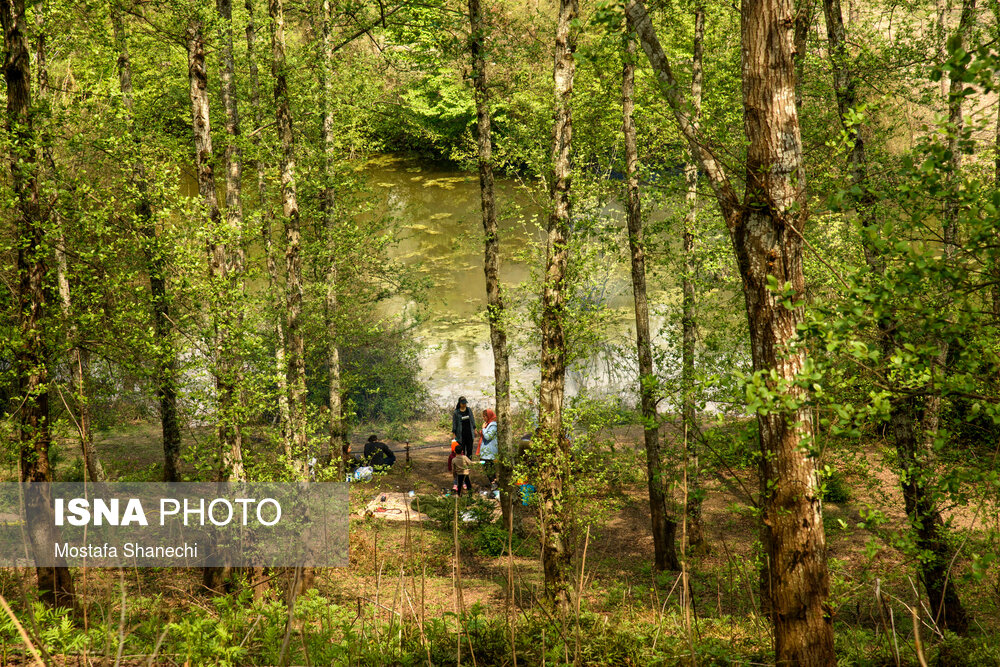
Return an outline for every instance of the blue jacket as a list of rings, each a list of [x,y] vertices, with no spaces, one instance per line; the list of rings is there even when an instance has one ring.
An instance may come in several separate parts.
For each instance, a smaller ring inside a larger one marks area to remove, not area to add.
[[[482,442],[480,447],[479,456],[481,460],[495,460],[498,455],[498,436],[497,438],[498,427],[497,422],[493,421],[483,428],[483,435]]]

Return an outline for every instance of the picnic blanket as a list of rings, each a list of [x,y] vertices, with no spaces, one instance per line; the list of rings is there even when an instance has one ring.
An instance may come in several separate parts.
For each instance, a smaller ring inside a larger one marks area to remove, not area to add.
[[[363,508],[358,512],[362,516],[372,516],[392,521],[406,521],[408,511],[410,521],[425,521],[430,519],[426,514],[416,512],[411,505],[412,500],[407,493],[397,492],[380,492]]]

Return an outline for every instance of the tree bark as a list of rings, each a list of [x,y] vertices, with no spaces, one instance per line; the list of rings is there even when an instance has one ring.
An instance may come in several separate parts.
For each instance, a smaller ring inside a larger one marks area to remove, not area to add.
[[[927,459],[934,434],[923,429],[917,420],[918,407],[914,398],[904,397],[890,409],[889,429],[895,444],[901,472],[900,477],[907,515],[914,533],[917,549],[931,557],[919,561],[920,576],[935,615],[941,610],[941,626],[963,634],[968,628],[968,620],[952,577],[947,576],[951,554],[942,517],[927,478],[929,473]],[[848,112],[857,106],[857,84],[847,49],[846,34],[840,0],[823,0],[835,92],[840,120],[853,144],[849,158],[852,184],[861,192],[855,203],[862,224],[866,231],[862,239],[866,262],[874,278],[879,280],[884,274],[886,262],[868,236],[879,233],[876,196],[869,180],[866,148],[860,127],[848,122]],[[885,359],[891,356],[900,345],[897,334],[900,324],[891,314],[879,322],[880,344]],[[952,99],[951,120],[961,129],[961,101],[956,95]],[[933,400],[925,407],[925,416],[933,419],[940,407],[940,398]],[[961,165],[956,134],[952,146],[955,174]],[[953,215],[945,221],[947,226],[954,226]],[[951,240],[954,232],[945,235]]]
[[[687,487],[688,493],[686,508],[688,520],[687,534],[689,545],[701,547],[704,543],[701,508],[699,455],[696,435],[701,431],[697,422],[694,380],[697,325],[695,279],[697,272],[697,264],[694,249],[695,228],[698,210],[698,165],[692,156],[685,166],[686,196],[686,213],[684,221],[683,242],[684,269],[682,283],[682,411],[685,426],[687,452]],[[703,3],[697,2],[695,9],[695,29],[692,53],[692,72],[691,95],[692,123],[697,131],[702,101],[703,69],[703,48],[705,25],[705,9]]]
[[[802,84],[804,76],[804,67],[807,50],[807,41],[815,10],[815,0],[796,0],[795,25],[793,41],[796,76],[796,86],[795,90],[796,106],[801,109],[802,103]]]
[[[576,34],[572,25],[579,13],[578,0],[560,0],[555,39],[554,80],[555,105],[552,159],[553,170],[550,189],[552,207],[547,226],[547,258],[542,299],[541,342],[541,368],[539,410],[539,446],[545,449],[539,472],[542,521],[542,560],[547,598],[563,609],[569,609],[571,595],[568,579],[572,546],[566,538],[566,505],[563,494],[569,466],[569,444],[561,424],[565,384],[566,350],[564,327],[565,292],[571,228],[570,191],[571,187],[572,97],[575,62]]]
[[[770,488],[763,494],[765,541],[770,565],[771,611],[775,628],[777,663],[782,664],[834,664],[832,622],[825,608],[829,590],[824,529],[813,459],[803,450],[812,443],[812,423],[805,390],[794,384],[806,361],[805,350],[793,348],[798,324],[804,320],[803,306],[785,307],[766,282],[772,276],[779,285],[790,285],[796,303],[805,298],[802,235],[808,212],[797,110],[794,104],[795,79],[789,28],[785,18],[792,12],[789,0],[745,0],[742,13],[744,124],[749,143],[742,223],[735,228],[734,244],[744,283],[755,372],[774,373],[788,384],[787,396],[795,403],[793,408],[758,415],[762,452],[762,478]]]
[[[254,20],[254,0],[246,0],[245,5],[248,16],[246,32],[248,67],[250,92],[250,104],[254,111],[254,129],[252,141],[255,149],[254,168],[257,175],[258,197],[258,224],[260,229],[268,280],[268,290],[273,306],[273,324],[275,335],[275,360],[279,430],[285,453],[291,451],[290,437],[291,433],[288,397],[287,366],[285,355],[286,342],[281,313],[284,309],[284,300],[278,288],[282,281],[275,256],[271,228],[273,209],[268,199],[265,168],[261,155],[261,133],[264,123],[263,109],[260,97],[259,68],[255,59],[256,41],[256,26]]]
[[[504,316],[505,309],[500,278],[500,242],[497,222],[492,153],[490,102],[486,62],[486,39],[480,0],[468,0],[471,33],[470,47],[477,113],[478,137],[478,159],[484,239],[484,268],[487,297],[487,311],[494,362],[495,398],[500,453],[498,473],[504,528],[510,531],[513,520],[513,495],[511,481],[511,471],[515,456],[514,441],[510,420],[510,385],[509,362]]]
[[[993,284],[992,289],[992,309],[995,322],[1000,323],[1000,256],[993,262],[992,273]],[[1000,192],[1000,105],[998,103],[995,130],[994,147],[995,151],[994,162],[994,189]],[[994,19],[995,39],[1000,40],[1000,3],[992,3]],[[1000,248],[1000,230],[995,231],[995,242]]]
[[[10,141],[8,156],[11,174],[11,185],[15,201],[15,227],[18,321],[19,335],[15,352],[15,361],[20,401],[18,427],[20,478],[22,482],[52,482],[49,454],[51,441],[49,405],[50,355],[45,337],[50,321],[47,293],[49,239],[46,233],[46,213],[40,202],[38,176],[37,138],[32,111],[31,74],[24,0],[1,0],[0,5],[0,23],[3,27],[5,48],[4,75],[7,88],[7,106],[6,123]],[[75,600],[73,580],[67,567],[37,567],[36,572],[40,597],[48,605],[73,607]],[[31,521],[25,527],[33,552],[53,542],[54,517],[50,498],[44,493],[30,493],[25,496],[26,511],[32,516],[48,517],[53,520]]]
[[[768,390],[782,394],[771,412],[758,414],[761,450],[763,534],[768,566],[768,581],[762,592],[767,599],[775,630],[776,664],[834,665],[832,621],[825,609],[829,591],[825,538],[814,462],[807,449],[813,438],[806,392],[794,383],[806,360],[805,351],[794,347],[797,326],[804,318],[803,307],[785,308],[782,295],[770,291],[768,278],[791,288],[793,301],[801,301],[805,292],[801,237],[807,213],[801,142],[795,98],[795,68],[792,43],[793,13],[790,0],[743,0],[741,28],[744,123],[748,144],[744,201],[740,204],[721,165],[715,160],[693,124],[692,109],[676,84],[642,0],[627,0],[627,10],[658,79],[665,85],[664,93],[690,149],[709,178],[730,234],[743,283],[754,371],[765,379]]]
[[[334,77],[334,46],[331,25],[331,13],[330,0],[322,0],[323,20],[323,69],[324,113],[322,127],[325,167],[324,200],[323,204],[326,221],[327,248],[329,264],[326,279],[325,309],[327,332],[327,347],[330,455],[339,450],[339,457],[342,462],[347,456],[343,417],[338,325],[338,278],[336,192],[334,181],[335,156],[335,144],[333,120]]]
[[[939,428],[943,396],[936,390],[925,401],[920,423],[923,439],[923,443],[914,443],[912,456],[902,459],[914,473],[905,476],[904,490],[907,512],[916,528],[918,549],[931,557],[921,563],[921,573],[934,619],[941,626],[959,634],[967,634],[969,621],[954,584],[954,573],[950,570],[951,551],[946,538],[946,529],[926,476],[923,461],[930,457]],[[960,79],[951,79],[948,90],[950,173],[947,180],[954,182],[961,178],[963,159],[961,141],[964,129],[963,89],[965,85]],[[942,253],[945,260],[951,260],[957,255],[959,203],[949,197],[945,202],[942,235]],[[976,0],[963,0],[959,24],[955,34],[959,41],[959,48],[966,46],[965,35],[974,27]],[[947,374],[949,343],[945,340],[939,344],[937,357],[932,364],[931,377]]]
[[[181,432],[177,409],[176,369],[177,364],[170,323],[170,304],[166,277],[167,265],[164,249],[160,247],[149,194],[145,163],[141,156],[140,143],[133,112],[133,94],[131,64],[124,19],[119,9],[113,8],[111,14],[112,23],[118,54],[117,64],[122,102],[126,112],[129,136],[136,149],[136,157],[132,168],[138,196],[134,207],[143,239],[143,249],[149,281],[154,334],[158,348],[155,360],[156,393],[160,404],[161,428],[164,456],[164,482],[180,482],[178,463],[181,446]]]
[[[284,450],[289,451],[290,426],[286,368],[284,353],[285,341],[281,315],[282,299],[278,289],[281,281],[274,255],[271,228],[273,217],[273,207],[268,199],[265,169],[261,154],[261,135],[264,124],[264,115],[260,94],[259,68],[256,59],[256,29],[254,10],[254,0],[244,0],[247,13],[247,22],[245,32],[247,46],[248,80],[254,128],[252,135],[254,166],[257,178],[257,223],[260,231],[265,265],[268,278],[268,294],[272,310],[266,315],[275,333],[275,377],[277,392],[279,431]],[[254,598],[259,600],[264,596],[267,578],[263,567],[253,567],[251,577]]]
[[[290,418],[290,449],[286,453],[297,475],[303,480],[308,480],[307,469],[302,459],[307,453],[306,381],[302,321],[303,289],[299,211],[297,199],[295,175],[295,149],[286,70],[283,0],[269,0],[269,12],[271,20],[272,54],[272,68],[277,130],[282,149],[281,164],[282,207],[286,236],[286,338]],[[300,568],[293,580],[290,595],[292,600],[311,586],[314,576],[314,568]]]
[[[634,63],[636,52],[636,43],[631,25],[627,25],[622,84],[623,118],[626,176],[626,217],[631,257],[631,276],[634,299],[639,380],[639,398],[644,430],[651,523],[654,546],[654,564],[658,571],[680,569],[676,546],[676,520],[669,506],[669,482],[660,447],[656,391],[658,385],[653,365],[645,269],[645,253],[639,184],[636,130],[633,118],[634,104]]]
[[[941,626],[959,634],[968,633],[968,618],[954,585],[954,574],[950,570],[950,549],[946,540],[945,527],[931,490],[923,488],[927,483],[924,474],[907,475],[906,482],[915,497],[906,503],[909,516],[915,517],[918,548],[932,556],[926,562],[922,562],[922,575],[934,618]],[[961,178],[963,159],[961,141],[964,129],[963,89],[965,85],[960,79],[951,79],[948,90],[950,173],[947,179],[953,183]],[[929,457],[938,434],[943,397],[939,391],[934,391],[925,401],[920,427],[923,434],[922,451],[906,462],[922,473],[920,459]],[[950,197],[945,202],[942,235],[942,255],[947,262],[957,255],[959,203]],[[959,48],[965,48],[965,34],[973,28],[976,4],[974,0],[963,0],[959,25],[956,32]],[[949,343],[943,340],[939,345],[937,357],[932,364],[931,377],[947,374]],[[909,490],[904,487],[904,499]]]
[[[220,276],[229,301],[235,302],[224,308],[222,315],[225,320],[223,331],[228,338],[233,338],[233,328],[241,329],[243,320],[241,306],[238,302],[244,293],[244,280],[245,256],[243,244],[242,163],[241,134],[233,50],[232,0],[217,0],[217,10],[220,16],[221,70],[220,75],[221,99],[225,113],[225,129],[228,141],[225,150],[226,176],[226,228],[222,247],[224,266]],[[239,423],[239,389],[241,376],[239,354],[233,350],[233,340],[220,340],[223,363],[221,370],[227,374],[222,383],[227,395],[220,395],[220,403],[228,412],[220,431],[222,452],[221,480],[246,481],[242,452],[242,435]]]
[[[304,340],[301,321],[303,300],[303,290],[300,225],[295,176],[295,148],[286,71],[283,0],[269,0],[269,11],[272,29],[272,70],[278,134],[282,148],[281,167],[282,205],[286,236],[286,286],[286,307],[287,359],[290,417],[290,450],[288,454],[294,471],[303,481],[309,478],[303,459],[307,454],[307,407]],[[311,586],[314,576],[314,568],[301,568],[294,579],[291,593],[292,599]]]
[[[214,172],[214,156],[210,122],[207,73],[204,50],[203,24],[194,18],[189,23],[186,31],[188,52],[189,78],[189,93],[191,104],[197,179],[203,207],[208,217],[210,229],[208,247],[211,285],[222,292],[222,302],[233,296],[230,283],[231,266],[227,241],[228,230],[220,237],[222,215],[219,209]],[[217,432],[221,454],[218,478],[222,482],[231,478],[239,480],[243,478],[241,435],[238,423],[237,395],[234,381],[235,365],[231,358],[231,327],[233,323],[232,304],[214,303],[213,312],[215,333],[214,352],[214,370],[218,403]]]
[[[276,124],[282,149],[281,162],[281,198],[286,237],[285,262],[287,370],[291,432],[289,458],[293,461],[305,455],[307,447],[306,392],[304,341],[301,322],[303,298],[300,222],[295,179],[295,150],[286,71],[283,0],[268,0],[272,29],[272,71],[276,109]],[[297,465],[299,472],[304,474],[305,466]]]

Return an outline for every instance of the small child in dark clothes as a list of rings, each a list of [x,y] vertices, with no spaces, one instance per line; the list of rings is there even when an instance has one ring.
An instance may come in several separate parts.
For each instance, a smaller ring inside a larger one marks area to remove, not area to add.
[[[452,452],[448,461],[448,469],[453,472],[453,491],[460,496],[463,488],[470,490],[472,489],[470,474],[473,461],[463,453],[463,445],[453,439],[451,448]]]

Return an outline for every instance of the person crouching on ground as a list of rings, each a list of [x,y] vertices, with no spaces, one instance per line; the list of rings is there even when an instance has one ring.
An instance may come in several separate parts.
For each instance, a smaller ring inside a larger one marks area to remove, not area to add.
[[[390,467],[395,463],[396,459],[395,455],[392,451],[385,443],[379,442],[377,435],[371,435],[364,447],[364,458],[371,466],[377,470],[384,470]]]
[[[449,469],[453,474],[453,491],[460,496],[463,488],[470,490],[472,489],[470,475],[473,462],[469,457],[464,454],[464,446],[456,440],[452,440],[452,454],[449,458]]]
[[[492,409],[484,409],[483,414],[483,425],[477,453],[484,467],[484,471],[491,485],[491,489],[495,489],[497,477],[495,462],[498,454],[498,425],[496,415]]]

